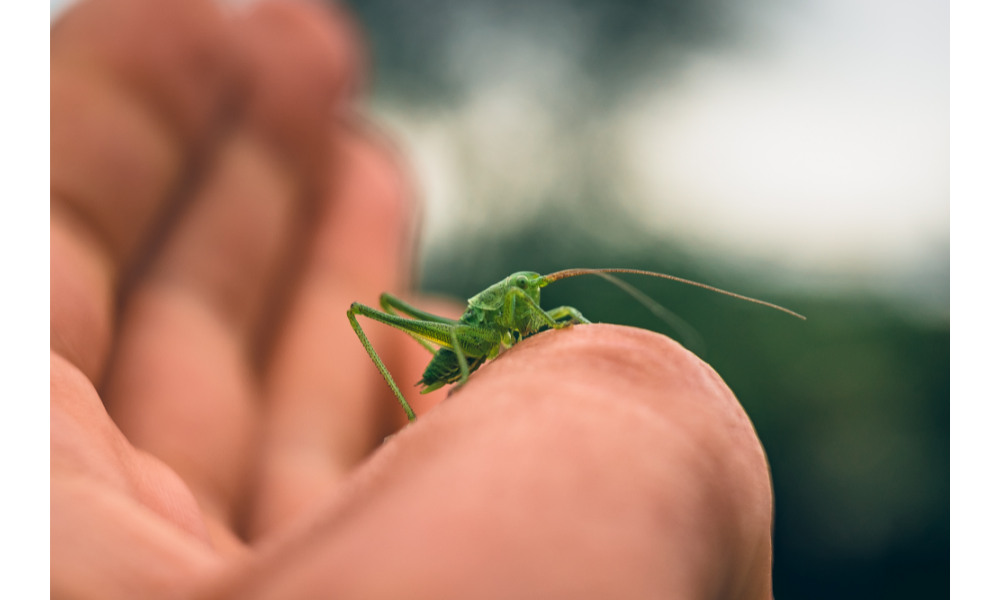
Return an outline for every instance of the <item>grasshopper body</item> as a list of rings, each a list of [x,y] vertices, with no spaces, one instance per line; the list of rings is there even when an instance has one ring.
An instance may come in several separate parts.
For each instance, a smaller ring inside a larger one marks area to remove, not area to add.
[[[572,325],[591,323],[577,309],[565,306],[546,311],[540,307],[540,289],[559,279],[586,274],[596,274],[618,283],[627,291],[631,288],[606,274],[610,272],[626,272],[671,279],[764,305],[804,318],[796,313],[772,304],[665,274],[629,269],[571,269],[547,275],[524,271],[513,274],[469,299],[467,309],[457,321],[422,311],[386,292],[380,296],[381,311],[356,302],[352,304],[347,314],[350,324],[383,377],[396,396],[411,422],[417,418],[359,325],[356,316],[362,315],[405,332],[434,354],[418,385],[424,386],[420,393],[427,393],[450,383],[466,383],[470,373],[497,356],[502,348],[509,348],[527,337],[544,329],[558,329]]]

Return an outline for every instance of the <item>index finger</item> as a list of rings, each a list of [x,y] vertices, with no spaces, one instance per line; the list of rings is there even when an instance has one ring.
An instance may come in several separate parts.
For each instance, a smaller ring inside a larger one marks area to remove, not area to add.
[[[50,166],[51,216],[51,347],[81,369],[94,383],[99,385],[106,363],[114,325],[114,305],[121,274],[141,250],[140,244],[175,195],[193,159],[202,155],[213,138],[214,127],[236,85],[238,70],[220,10],[209,0],[96,0],[69,10],[51,30],[51,143]]]

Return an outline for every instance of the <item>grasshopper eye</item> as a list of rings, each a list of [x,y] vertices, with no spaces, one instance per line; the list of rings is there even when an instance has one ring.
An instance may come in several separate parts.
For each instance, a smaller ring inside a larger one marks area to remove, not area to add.
[[[522,289],[526,287],[528,283],[528,278],[522,275],[517,277],[515,281],[515,285]]]

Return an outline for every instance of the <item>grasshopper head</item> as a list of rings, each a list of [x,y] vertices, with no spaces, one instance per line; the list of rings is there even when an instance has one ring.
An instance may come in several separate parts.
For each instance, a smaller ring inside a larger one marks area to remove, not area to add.
[[[492,285],[468,300],[470,306],[485,310],[496,310],[500,309],[509,290],[516,287],[522,289],[537,303],[540,297],[539,288],[549,283],[537,273],[531,272],[519,272],[511,275],[497,283]]]
[[[509,276],[505,282],[509,287],[516,287],[522,289],[537,303],[540,297],[539,289],[548,283],[544,277],[537,273],[524,271],[515,273]]]

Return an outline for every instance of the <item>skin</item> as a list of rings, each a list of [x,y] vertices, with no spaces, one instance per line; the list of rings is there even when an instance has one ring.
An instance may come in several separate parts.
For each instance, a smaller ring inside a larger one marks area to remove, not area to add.
[[[420,420],[382,444],[406,419],[343,315],[353,301],[376,305],[381,291],[406,291],[418,218],[405,168],[389,143],[358,119],[352,106],[365,75],[361,36],[347,17],[304,2],[264,2],[245,13],[224,14],[209,0],[94,0],[76,5],[51,30],[51,590],[53,598],[519,597],[770,598],[772,496],[766,459],[748,418],[730,391],[710,368],[664,336],[625,327],[592,324],[542,333],[504,352],[444,403],[445,390],[422,396],[403,386]],[[373,325],[367,334],[399,382],[418,381],[429,355],[402,332]],[[411,297],[420,308],[456,318],[462,307]]]

